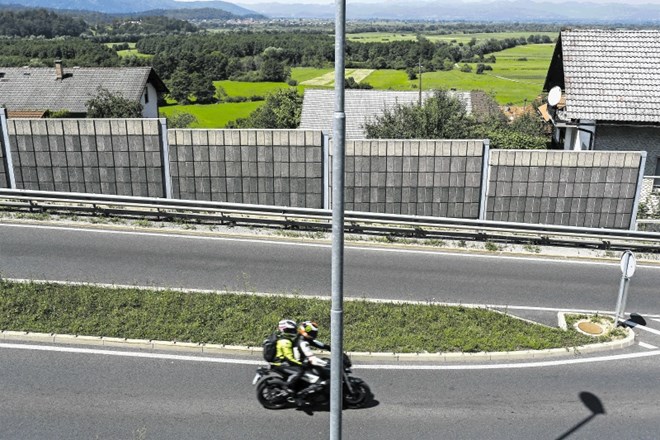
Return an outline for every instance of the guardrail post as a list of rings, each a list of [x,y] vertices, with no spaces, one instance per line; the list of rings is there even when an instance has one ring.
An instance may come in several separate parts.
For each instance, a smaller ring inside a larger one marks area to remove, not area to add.
[[[167,120],[164,118],[159,118],[160,126],[160,131],[162,144],[161,145],[161,151],[163,187],[164,197],[168,199],[172,199],[172,183],[170,170],[169,151],[169,145],[167,124]]]
[[[15,189],[16,185],[13,164],[13,162],[9,140],[8,131],[7,114],[5,108],[0,108],[0,133],[2,138],[4,165],[6,172],[8,185],[10,189]]]
[[[639,176],[638,174],[636,193],[633,206],[631,215],[631,219],[629,227],[630,230],[637,230],[637,217],[643,184],[647,153],[646,151],[640,151],[641,155],[640,161]]]
[[[481,184],[481,188],[480,201],[478,219],[481,220],[485,220],[487,215],[488,187],[489,183],[490,171],[489,160],[490,156],[489,139],[484,139],[483,154],[482,171],[481,175],[482,179]]]

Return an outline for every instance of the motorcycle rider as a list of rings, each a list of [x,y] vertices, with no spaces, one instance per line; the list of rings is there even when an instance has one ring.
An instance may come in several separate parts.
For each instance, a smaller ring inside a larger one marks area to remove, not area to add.
[[[327,362],[322,359],[318,358],[312,350],[310,346],[313,346],[319,349],[330,351],[330,345],[317,340],[318,330],[319,328],[316,322],[309,320],[300,323],[298,327],[298,334],[300,335],[297,341],[297,346],[300,351],[300,359],[304,361],[306,358],[312,366],[318,366],[323,367],[327,365]]]
[[[298,335],[295,346],[304,369],[312,369],[315,367],[323,367],[327,366],[327,362],[321,358],[317,357],[311,347],[313,346],[319,349],[330,351],[330,345],[317,340],[318,330],[318,324],[310,320],[301,322],[298,326]],[[299,402],[308,394],[316,390],[320,386],[317,384],[311,384],[299,392],[297,397]]]
[[[288,319],[284,319],[278,322],[278,329],[280,336],[277,341],[276,346],[276,360],[270,364],[277,370],[288,376],[286,388],[287,393],[292,397],[296,396],[295,386],[304,373],[303,364],[294,353],[294,349],[297,344],[298,335],[296,322]]]

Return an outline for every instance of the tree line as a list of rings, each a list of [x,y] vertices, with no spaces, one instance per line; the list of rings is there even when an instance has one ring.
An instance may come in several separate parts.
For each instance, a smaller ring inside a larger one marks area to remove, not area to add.
[[[87,31],[89,27],[83,20],[61,15],[42,9],[35,10],[27,9],[26,10],[12,11],[13,10],[0,11],[0,35],[5,36],[23,37],[38,36],[46,38],[52,38],[62,36],[78,36]]]

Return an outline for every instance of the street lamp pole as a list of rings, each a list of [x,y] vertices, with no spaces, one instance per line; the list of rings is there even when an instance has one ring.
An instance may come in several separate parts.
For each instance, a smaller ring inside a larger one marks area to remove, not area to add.
[[[331,342],[332,346],[331,357],[330,410],[330,440],[341,440],[342,428],[342,414],[343,400],[342,396],[343,350],[343,282],[344,250],[344,174],[345,152],[345,114],[344,110],[345,82],[345,40],[346,0],[335,0],[336,9],[335,26],[335,102],[333,120],[332,166],[332,272],[331,276],[332,292],[331,321]]]

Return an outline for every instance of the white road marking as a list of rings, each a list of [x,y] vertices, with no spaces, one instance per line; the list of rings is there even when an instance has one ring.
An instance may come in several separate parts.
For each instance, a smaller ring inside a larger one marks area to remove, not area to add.
[[[225,358],[218,358],[198,356],[175,355],[159,353],[150,353],[127,351],[116,351],[97,349],[50,346],[46,345],[22,344],[0,343],[0,348],[55,352],[114,356],[139,358],[173,360],[201,362],[249,365],[265,365],[265,361],[255,361]]]
[[[535,368],[613,361],[626,360],[660,355],[660,350],[646,352],[617,355],[548,361],[477,365],[473,364],[453,365],[354,365],[353,369],[390,370],[481,370]],[[265,365],[265,361],[259,361],[199,356],[173,355],[169,354],[126,351],[116,351],[96,349],[65,347],[27,344],[0,343],[0,348],[11,349],[97,355],[167,360],[200,362],[224,364],[253,365]]]
[[[653,321],[660,322],[660,318],[651,318]]]
[[[304,247],[331,248],[331,243],[307,243],[262,239],[252,239],[244,237],[227,237],[207,236],[149,232],[133,230],[129,231],[98,229],[90,229],[73,227],[41,225],[8,224],[0,223],[0,226],[6,227],[63,230],[104,234],[137,235],[152,237],[162,237],[184,239],[224,241],[239,241],[251,243],[260,243]],[[608,262],[586,261],[570,259],[559,259],[519,256],[477,254],[471,253],[468,257],[475,258],[521,260],[574,265],[590,265],[619,266],[620,262]],[[416,254],[440,254],[445,256],[465,257],[469,254],[457,252],[447,252],[440,249],[419,250],[401,249],[394,249],[379,247],[371,247],[357,246],[347,243],[346,248],[352,250]],[[660,265],[645,265],[637,263],[640,268],[660,270]]]
[[[656,349],[659,347],[643,342],[639,341],[638,344],[639,346],[644,348],[654,350],[652,349]]]

